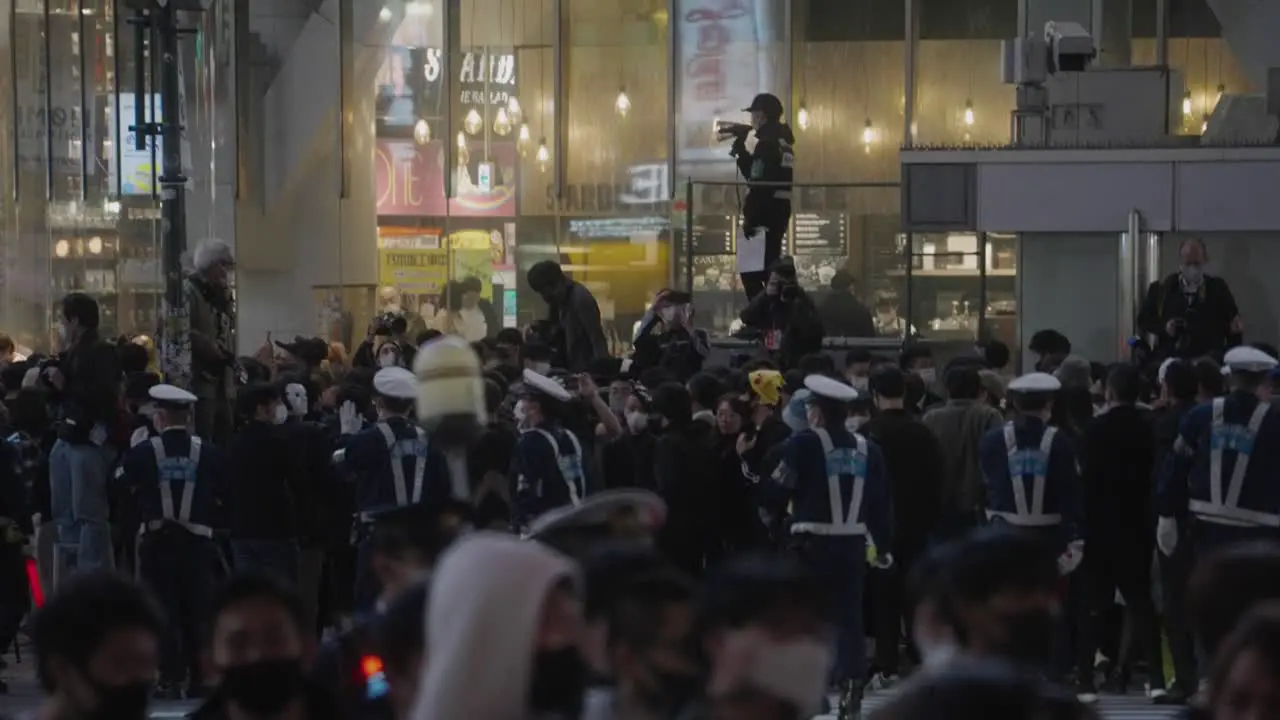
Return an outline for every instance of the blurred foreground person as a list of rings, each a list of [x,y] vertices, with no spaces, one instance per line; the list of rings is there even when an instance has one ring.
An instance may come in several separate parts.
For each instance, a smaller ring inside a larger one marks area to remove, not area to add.
[[[695,625],[699,646],[704,658],[708,682],[703,701],[678,716],[681,720],[807,720],[822,710],[828,670],[833,660],[829,642],[828,606],[821,581],[790,560],[766,556],[747,556],[732,561],[711,573],[700,594]]]
[[[871,715],[874,720],[1022,720],[1029,718],[1048,720],[1089,720],[1098,717],[1063,689],[1048,683],[1032,673],[1022,672],[1001,663],[988,661],[980,663],[969,663],[927,676]]]
[[[588,675],[581,649],[584,621],[575,565],[567,558],[541,545],[482,531],[460,541],[444,555],[432,579],[426,631],[431,646],[411,716],[414,720],[474,719],[513,720],[579,717]]]
[[[356,720],[404,720],[411,716],[412,707],[420,686],[423,665],[426,660],[425,621],[430,585],[425,579],[409,586],[391,602],[375,624],[374,641],[375,655],[365,655],[360,664],[359,679],[364,690],[365,706],[347,716]]]
[[[268,576],[242,575],[231,580],[215,597],[209,625],[210,633],[208,655],[216,690],[209,700],[189,717],[196,720],[339,720],[345,717],[322,688],[311,686],[306,679],[306,670],[316,650],[310,629],[305,627],[305,609],[296,594]]]
[[[1210,674],[1208,708],[1214,720],[1261,720],[1280,717],[1280,604],[1272,602],[1252,610],[1225,640],[1219,649]]]
[[[580,561],[604,544],[620,542],[634,543],[642,547],[653,547],[656,534],[666,520],[667,508],[661,498],[652,492],[636,489],[603,490],[590,496],[580,505],[566,505],[543,514],[530,525],[525,537],[543,543],[556,550]]]
[[[159,610],[140,587],[117,575],[98,572],[74,577],[60,586],[34,618],[32,632],[37,658],[37,672],[42,686],[51,695],[37,715],[41,720],[143,720],[148,717],[148,705],[158,668],[161,624]]]

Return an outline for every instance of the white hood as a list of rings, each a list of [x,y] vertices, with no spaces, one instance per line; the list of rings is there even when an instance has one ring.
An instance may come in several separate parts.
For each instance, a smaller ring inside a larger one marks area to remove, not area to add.
[[[479,532],[459,540],[444,556],[433,575],[426,621],[426,659],[411,717],[415,720],[523,720],[528,715],[527,700],[537,631],[544,598],[558,582],[577,575],[573,561],[538,543],[522,541],[506,534]]]

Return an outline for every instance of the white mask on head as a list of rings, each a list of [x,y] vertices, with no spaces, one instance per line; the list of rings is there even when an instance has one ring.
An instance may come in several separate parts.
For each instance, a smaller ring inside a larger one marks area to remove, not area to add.
[[[276,405],[273,418],[272,419],[274,424],[283,424],[288,419],[288,411],[283,403]]]
[[[648,416],[643,412],[635,411],[637,412],[629,412],[625,413],[628,428],[633,433],[638,433],[642,432],[647,428],[648,422]]]
[[[291,415],[298,417],[302,417],[306,415],[308,411],[308,400],[306,391],[303,385],[296,383],[289,383],[285,389],[285,401],[288,406],[288,410]]]
[[[519,400],[513,408],[513,416],[516,421],[518,427],[524,427],[527,416],[527,411],[524,400]]]

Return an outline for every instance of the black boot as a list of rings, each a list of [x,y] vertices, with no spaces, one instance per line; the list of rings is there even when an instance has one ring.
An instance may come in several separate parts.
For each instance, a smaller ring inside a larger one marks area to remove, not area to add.
[[[861,707],[865,685],[856,681],[845,681],[841,686],[840,698],[837,716],[838,720],[859,720],[861,716]]]

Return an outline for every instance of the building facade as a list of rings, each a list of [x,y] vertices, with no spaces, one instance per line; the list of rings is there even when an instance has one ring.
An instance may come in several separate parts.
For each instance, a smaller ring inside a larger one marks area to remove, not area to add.
[[[1034,0],[215,0],[208,12],[191,14],[183,59],[189,243],[214,235],[235,242],[241,350],[250,353],[270,337],[317,334],[353,345],[384,306],[398,304],[432,327],[453,304],[448,284],[474,276],[506,326],[525,325],[546,310],[523,282],[524,271],[538,260],[555,259],[595,292],[615,350],[626,350],[633,327],[658,289],[677,284],[697,291],[701,323],[724,331],[743,300],[734,278],[736,219],[744,189],[714,123],[746,120],[742,110],[759,91],[779,95],[797,136],[796,199],[788,246],[805,285],[818,291],[838,269],[853,273],[863,300],[938,340],[967,340],[985,333],[1019,346],[1022,243],[1014,229],[903,233],[900,148],[984,147],[1008,144],[1016,93],[1000,77],[1001,41],[1042,27]],[[136,118],[155,119],[149,44],[138,48],[124,0],[0,0],[0,120],[0,243],[0,328],[31,348],[48,347],[59,298],[73,288],[99,294],[111,332],[152,334],[158,326],[161,279],[155,147],[140,147],[129,132]],[[1117,67],[1166,63],[1183,84],[1167,97],[1176,135],[1197,136],[1222,95],[1263,91],[1238,60],[1207,0],[1105,0],[1101,22],[1101,64]]]

